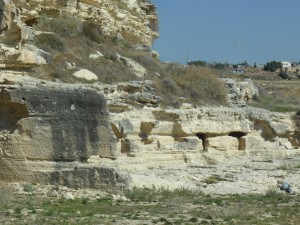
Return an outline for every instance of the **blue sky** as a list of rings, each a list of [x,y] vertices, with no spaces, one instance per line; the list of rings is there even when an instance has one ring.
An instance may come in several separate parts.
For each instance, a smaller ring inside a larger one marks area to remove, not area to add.
[[[203,60],[208,62],[237,63],[246,61],[251,64],[255,62],[258,64],[264,64],[270,60],[300,62],[300,0],[152,0],[151,2],[157,6],[160,24],[160,37],[153,43],[153,49],[159,51],[161,61],[171,61],[183,63],[187,62],[187,52],[189,60]]]

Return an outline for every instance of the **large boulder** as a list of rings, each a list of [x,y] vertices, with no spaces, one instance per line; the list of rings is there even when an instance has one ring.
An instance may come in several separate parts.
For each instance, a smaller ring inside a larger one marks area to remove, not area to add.
[[[229,103],[233,106],[244,106],[252,101],[253,97],[255,96],[259,96],[259,92],[257,87],[255,86],[251,80],[246,80],[239,82],[236,81],[232,79],[226,78],[225,78],[221,80],[223,80],[227,86],[229,91],[228,95],[228,99]]]
[[[89,81],[98,80],[98,79],[97,75],[90,71],[86,69],[81,69],[78,71],[74,72],[73,76],[78,78],[87,80]]]
[[[147,75],[147,70],[137,62],[132,59],[125,57],[121,56],[117,54],[118,59],[122,62],[138,77],[143,77]]]
[[[116,140],[109,125],[105,99],[103,95],[98,93],[94,90],[80,85],[73,85],[59,84],[31,79],[28,78],[29,84],[23,76],[16,82],[17,76],[0,76],[0,90],[2,98],[0,100],[1,107],[0,112],[0,177],[4,180],[23,180],[30,181],[55,182],[51,174],[55,173],[60,174],[67,174],[71,177],[75,176],[72,172],[75,166],[79,169],[87,167],[86,163],[91,156],[97,155],[103,158],[117,158]],[[37,173],[49,178],[49,181],[41,177]],[[71,171],[62,173],[60,170],[69,170],[71,166]],[[50,175],[46,175],[45,167]],[[85,176],[77,179],[86,179]],[[66,178],[62,178],[66,183]],[[42,161],[46,163],[38,163]]]

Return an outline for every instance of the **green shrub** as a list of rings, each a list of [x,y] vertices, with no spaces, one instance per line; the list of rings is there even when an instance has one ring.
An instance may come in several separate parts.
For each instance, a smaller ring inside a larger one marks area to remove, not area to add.
[[[228,68],[228,64],[224,63],[215,63],[211,65],[212,68],[220,70],[226,70],[224,69]]]
[[[283,70],[282,69],[279,73],[279,77],[283,79],[290,79],[289,75],[288,74],[288,73]]]
[[[27,184],[23,184],[23,191],[28,192],[34,192],[35,190],[35,189],[31,184],[25,183]]]
[[[87,205],[89,200],[88,198],[83,198],[81,202],[83,205]]]
[[[264,70],[272,72],[274,72],[278,69],[281,69],[282,67],[282,66],[281,62],[273,61],[266,63],[266,65],[264,65]]]
[[[276,189],[272,188],[267,190],[265,195],[264,197],[269,199],[270,200],[277,200],[282,198],[282,193],[278,192]]]
[[[47,51],[55,50],[60,51],[65,51],[66,49],[66,47],[63,38],[55,34],[50,34],[46,33],[38,35],[35,40],[36,44],[38,47]]]
[[[146,187],[140,188],[134,187],[130,190],[127,190],[125,193],[126,197],[133,201],[143,201],[148,202],[165,201],[170,202],[170,200],[175,200],[179,201],[176,203],[181,202],[188,201],[192,199],[196,196],[200,196],[204,194],[201,191],[191,190],[183,188],[175,189],[176,190],[171,190],[164,188],[156,188],[154,187],[150,188]]]

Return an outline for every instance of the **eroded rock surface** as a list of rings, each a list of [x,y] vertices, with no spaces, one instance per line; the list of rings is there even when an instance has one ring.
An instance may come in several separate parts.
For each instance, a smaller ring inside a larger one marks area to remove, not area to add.
[[[109,125],[105,99],[103,95],[90,88],[80,85],[68,85],[52,83],[26,77],[0,75],[0,95],[0,155],[1,179],[11,181],[18,180],[33,181],[45,183],[58,183],[73,186],[83,187],[87,186],[97,187],[114,182],[114,178],[118,177],[113,169],[103,168],[87,168],[87,161],[92,155],[107,158],[117,158],[116,139],[113,135]]]

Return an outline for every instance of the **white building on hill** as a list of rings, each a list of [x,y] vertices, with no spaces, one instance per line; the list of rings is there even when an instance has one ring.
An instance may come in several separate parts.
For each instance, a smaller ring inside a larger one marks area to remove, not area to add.
[[[291,68],[292,66],[292,64],[291,63],[286,61],[287,62],[281,62],[282,66],[282,68]]]

